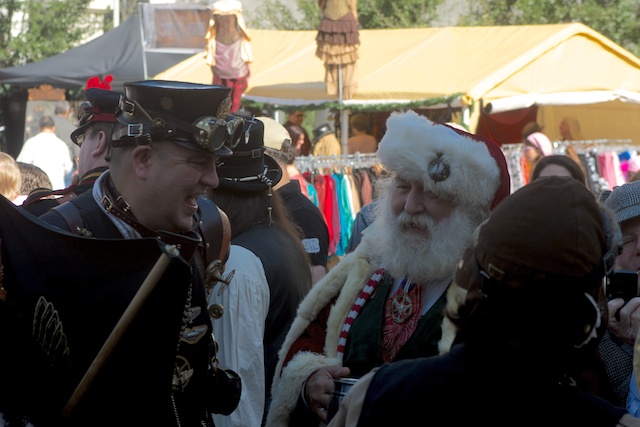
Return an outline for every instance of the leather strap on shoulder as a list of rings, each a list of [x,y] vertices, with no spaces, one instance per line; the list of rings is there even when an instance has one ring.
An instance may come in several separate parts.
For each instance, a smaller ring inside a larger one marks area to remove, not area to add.
[[[219,259],[223,264],[227,261],[230,249],[231,231],[230,223],[227,214],[217,206],[214,202],[207,198],[201,197],[198,202],[200,212],[198,224],[198,230],[202,237],[205,250],[206,265],[208,266],[212,262]]]
[[[63,217],[72,233],[77,234],[81,236],[85,236],[82,218],[77,207],[73,203],[65,202],[51,209],[56,212]]]

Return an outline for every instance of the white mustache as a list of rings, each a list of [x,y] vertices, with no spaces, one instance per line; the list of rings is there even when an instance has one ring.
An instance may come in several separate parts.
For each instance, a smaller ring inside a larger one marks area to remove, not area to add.
[[[397,217],[396,220],[398,224],[404,227],[413,227],[428,230],[433,228],[435,221],[429,216],[425,214],[415,215],[411,215],[405,212],[401,212]]]

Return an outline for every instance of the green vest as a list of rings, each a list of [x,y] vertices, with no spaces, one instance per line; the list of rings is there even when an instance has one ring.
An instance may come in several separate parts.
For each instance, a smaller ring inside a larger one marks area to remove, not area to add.
[[[385,304],[394,279],[386,272],[379,285],[371,297],[363,307],[350,329],[346,344],[343,360],[343,365],[351,369],[351,376],[360,377],[375,367],[383,364],[382,353],[382,331],[384,323]],[[443,311],[446,304],[446,291],[436,302],[419,320],[415,330],[398,354],[395,360],[409,359],[430,356],[438,354],[438,343],[441,337],[441,326],[443,318]]]

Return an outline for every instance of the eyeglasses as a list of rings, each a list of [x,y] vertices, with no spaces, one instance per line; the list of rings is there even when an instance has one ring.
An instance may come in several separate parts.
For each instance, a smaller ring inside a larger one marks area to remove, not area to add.
[[[244,119],[238,116],[228,115],[226,121],[218,117],[208,116],[202,117],[196,120],[193,125],[202,131],[194,135],[197,143],[202,147],[210,151],[217,151],[226,145],[228,148],[232,149],[237,146],[244,136]]]
[[[105,113],[100,111],[99,107],[88,101],[84,101],[78,108],[76,113],[79,126],[79,129],[73,132],[70,137],[76,145],[81,146],[84,141],[86,132],[82,132],[80,131],[90,123],[97,122],[101,122],[116,123],[114,112]]]
[[[86,135],[90,132],[82,132],[84,133],[76,134],[71,134],[71,138],[74,143],[79,147],[82,147],[82,145],[85,139],[86,139]]]
[[[629,252],[633,251],[636,248],[637,244],[638,237],[637,233],[632,235],[623,235],[622,244],[622,253]]]

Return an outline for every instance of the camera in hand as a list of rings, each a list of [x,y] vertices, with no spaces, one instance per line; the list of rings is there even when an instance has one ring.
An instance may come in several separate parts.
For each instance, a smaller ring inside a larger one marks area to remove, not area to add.
[[[629,301],[632,298],[638,296],[638,275],[636,271],[630,270],[616,270],[608,280],[606,288],[607,298],[609,300],[620,298],[624,299],[625,303]]]
[[[631,270],[619,270],[614,271],[613,275],[607,278],[606,291],[607,300],[610,300],[618,298],[622,298],[626,304],[631,299],[638,296],[638,272]],[[614,316],[619,321],[620,309],[618,309]]]

